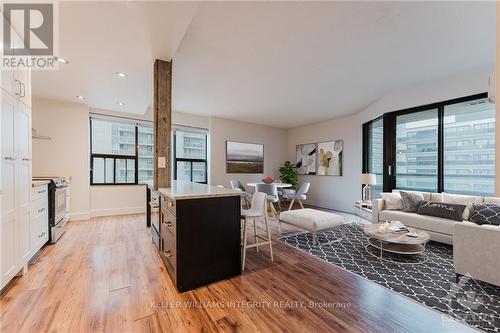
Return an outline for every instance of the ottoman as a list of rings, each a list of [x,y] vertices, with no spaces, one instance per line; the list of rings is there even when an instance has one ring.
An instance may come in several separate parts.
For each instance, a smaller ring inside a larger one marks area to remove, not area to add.
[[[332,213],[308,208],[300,209],[281,212],[279,218],[279,231],[281,235],[281,223],[286,223],[311,232],[313,236],[313,245],[316,245],[316,233],[319,231],[336,227],[342,226],[345,222],[343,217],[337,214]],[[335,241],[341,240],[339,239]]]

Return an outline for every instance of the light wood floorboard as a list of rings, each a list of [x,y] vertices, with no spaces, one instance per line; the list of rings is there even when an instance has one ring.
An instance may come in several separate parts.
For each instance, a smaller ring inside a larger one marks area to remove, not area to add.
[[[445,320],[437,313],[341,269],[277,242],[277,223],[271,220],[275,261],[270,262],[268,249],[264,246],[257,255],[254,248],[247,252],[247,268],[243,275],[181,294],[176,291],[151,241],[150,232],[145,226],[145,216],[141,214],[100,218],[68,223],[66,232],[56,245],[46,245],[30,266],[26,275],[16,279],[3,292],[0,302],[1,332],[254,332],[465,332],[467,327]],[[244,302],[270,302],[268,306],[241,306]],[[344,305],[339,307],[321,307],[322,302]],[[298,231],[284,224],[283,233]],[[249,226],[248,232],[251,238],[253,226]],[[316,307],[310,306],[309,302],[316,302]]]

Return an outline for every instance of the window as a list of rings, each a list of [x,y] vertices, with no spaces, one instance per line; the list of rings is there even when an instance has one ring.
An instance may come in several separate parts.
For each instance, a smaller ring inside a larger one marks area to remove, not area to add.
[[[197,129],[178,128],[174,130],[174,180],[183,180],[201,183],[207,183],[207,132],[201,129],[197,130]]]
[[[453,104],[444,106],[444,142],[445,146],[444,153],[444,191],[485,196],[494,194],[495,126],[495,104],[489,103],[486,98],[482,99]],[[446,130],[450,128],[467,128],[467,131],[453,133]],[[456,142],[456,148],[448,150],[448,146],[453,146]],[[456,172],[457,168],[461,172]]]
[[[372,198],[379,198],[383,188],[383,119],[381,118],[369,124],[366,128],[366,141],[365,143],[368,154],[368,156],[365,162],[365,172],[376,174],[376,185],[371,185],[372,193]]]
[[[485,93],[410,109],[388,113],[364,125],[364,150],[363,155],[365,172],[372,170],[369,166],[375,155],[368,143],[373,140],[372,128],[377,124],[385,124],[382,137],[384,157],[381,163],[383,171],[381,177],[384,181],[383,190],[404,189],[412,190],[446,192],[462,194],[489,196],[494,194],[495,164],[495,105],[487,100]]]
[[[90,159],[91,169],[90,177],[91,185],[120,184],[143,184],[151,181],[153,177],[153,141],[152,128],[148,126],[135,124],[121,120],[115,120],[111,118],[97,118],[91,117],[90,121],[91,145],[91,155]]]
[[[397,144],[396,157],[396,187],[400,189],[424,191],[429,191],[433,192],[437,191],[437,169],[438,159],[437,152],[438,130],[438,110],[434,109],[426,111],[406,114],[396,117],[396,140]],[[413,134],[411,136],[407,135],[409,131]]]

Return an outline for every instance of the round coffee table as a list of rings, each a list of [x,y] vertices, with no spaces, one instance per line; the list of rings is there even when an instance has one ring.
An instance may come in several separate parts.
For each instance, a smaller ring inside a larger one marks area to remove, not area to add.
[[[364,227],[364,232],[368,237],[368,244],[365,248],[369,254],[382,260],[395,263],[405,263],[384,258],[383,255],[386,252],[404,255],[412,255],[423,254],[425,251],[425,245],[431,239],[428,233],[419,229],[408,227],[409,231],[414,231],[417,235],[417,237],[410,237],[406,235],[406,232],[396,233],[394,232],[380,233],[378,229],[381,223],[375,224],[366,224]],[[374,254],[368,249],[370,246],[374,247],[380,251],[378,256]],[[424,254],[424,259],[417,263],[423,263],[428,259]]]

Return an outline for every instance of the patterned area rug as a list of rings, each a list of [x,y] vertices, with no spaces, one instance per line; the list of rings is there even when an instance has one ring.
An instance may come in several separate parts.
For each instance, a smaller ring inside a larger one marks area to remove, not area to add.
[[[312,247],[312,234],[306,233],[281,237],[280,241],[362,277],[458,320],[478,329],[488,332],[500,333],[500,288],[477,281],[469,277],[461,277],[459,284],[455,283],[455,277],[453,265],[453,251],[451,246],[435,242],[427,243],[425,255],[394,255],[384,254],[384,258],[395,261],[397,263],[382,261],[378,258],[379,250],[369,246],[361,224],[355,223],[345,224],[345,236],[341,241],[329,244],[327,243],[342,236],[342,231],[327,231],[318,233],[318,243],[323,245]],[[373,255],[369,254],[366,250],[371,251]]]

